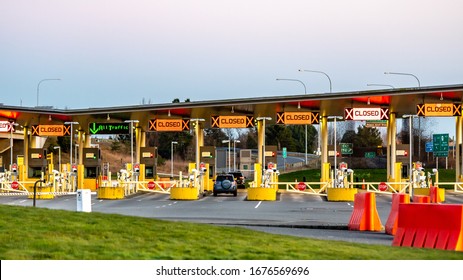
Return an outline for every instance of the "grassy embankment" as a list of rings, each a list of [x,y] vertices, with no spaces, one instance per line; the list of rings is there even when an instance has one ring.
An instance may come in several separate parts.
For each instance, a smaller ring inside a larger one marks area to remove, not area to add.
[[[0,259],[5,260],[13,259],[18,260],[66,259],[93,260],[101,259],[110,260],[122,259],[127,260],[277,260],[285,259],[292,260],[340,260],[345,259],[372,260],[402,260],[406,259],[421,260],[433,259],[438,260],[463,259],[463,253],[459,252],[360,244],[334,241],[327,241],[262,233],[236,227],[226,227],[177,222],[162,221],[154,219],[110,214],[76,212],[27,207],[8,206],[0,205],[0,241]]]

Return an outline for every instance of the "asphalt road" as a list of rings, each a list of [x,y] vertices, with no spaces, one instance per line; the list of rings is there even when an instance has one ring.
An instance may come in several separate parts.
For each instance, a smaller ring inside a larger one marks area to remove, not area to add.
[[[184,221],[217,225],[238,226],[271,233],[289,235],[297,237],[309,237],[321,239],[334,240],[372,244],[392,245],[393,236],[380,232],[352,231],[346,229],[353,211],[353,202],[330,202],[320,196],[296,194],[283,192],[278,195],[277,201],[246,201],[246,191],[240,190],[237,197],[230,195],[206,196],[194,201],[186,201],[170,200],[169,195],[150,193],[139,193],[121,200],[105,200],[97,199],[96,195],[91,196],[91,212],[113,213],[125,215],[146,217],[174,221]],[[68,195],[49,200],[36,200],[36,207],[77,211],[77,201],[75,195]],[[383,226],[385,225],[391,209],[391,196],[384,194],[376,194],[376,207]],[[33,206],[33,200],[23,196],[0,196],[0,204],[23,206]],[[446,203],[463,204],[463,194],[446,192]]]

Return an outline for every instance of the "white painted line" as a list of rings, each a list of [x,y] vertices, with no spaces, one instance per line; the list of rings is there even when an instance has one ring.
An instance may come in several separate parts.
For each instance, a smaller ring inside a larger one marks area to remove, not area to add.
[[[22,200],[18,202],[23,203],[27,201],[28,200]]]
[[[259,201],[259,202],[255,207],[255,209],[259,207],[262,202],[263,201]]]

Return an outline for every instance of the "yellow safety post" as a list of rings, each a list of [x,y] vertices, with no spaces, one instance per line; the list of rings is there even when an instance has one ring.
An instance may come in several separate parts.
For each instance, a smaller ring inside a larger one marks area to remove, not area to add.
[[[187,187],[179,186],[181,185],[177,185],[174,187],[170,188],[170,199],[175,200],[197,200],[199,197],[199,191],[200,189],[196,184],[198,181],[196,177],[198,176],[199,172],[196,168],[196,163],[189,163],[188,168],[189,166],[189,172],[191,179],[189,179],[190,183],[185,186]]]
[[[267,188],[263,186],[261,186],[263,182],[262,181],[262,168],[261,164],[257,163],[255,163],[254,168],[254,182],[253,187],[247,188],[247,200],[254,201],[275,201],[276,199],[278,187],[274,188]],[[272,178],[277,175],[272,174]]]
[[[322,164],[322,171],[320,181],[323,182],[329,182],[330,178],[330,172],[331,164],[327,162],[326,162]]]

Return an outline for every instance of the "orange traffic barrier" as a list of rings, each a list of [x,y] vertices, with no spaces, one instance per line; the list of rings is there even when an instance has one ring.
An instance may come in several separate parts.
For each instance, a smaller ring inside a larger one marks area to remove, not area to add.
[[[413,195],[413,200],[412,198],[413,203],[431,203],[431,197],[426,195]]]
[[[349,222],[348,227],[349,230],[366,231],[382,231],[382,225],[376,208],[376,204],[375,193],[369,192],[359,193],[355,194],[354,199],[354,209]]]
[[[430,186],[430,197],[431,203],[441,203],[443,200],[439,193],[439,188],[435,186]]]
[[[386,234],[393,235],[396,233],[398,225],[398,217],[399,207],[400,203],[410,203],[410,198],[409,194],[399,193],[394,193],[392,196],[392,202],[391,211],[388,217],[388,219],[385,226],[385,230]]]
[[[365,179],[363,179],[362,186],[362,190],[365,190]]]
[[[413,247],[422,248],[432,248],[446,250],[463,251],[463,205],[451,204],[426,204],[413,203],[409,204],[399,204],[398,226],[396,234],[392,243],[393,246]]]

